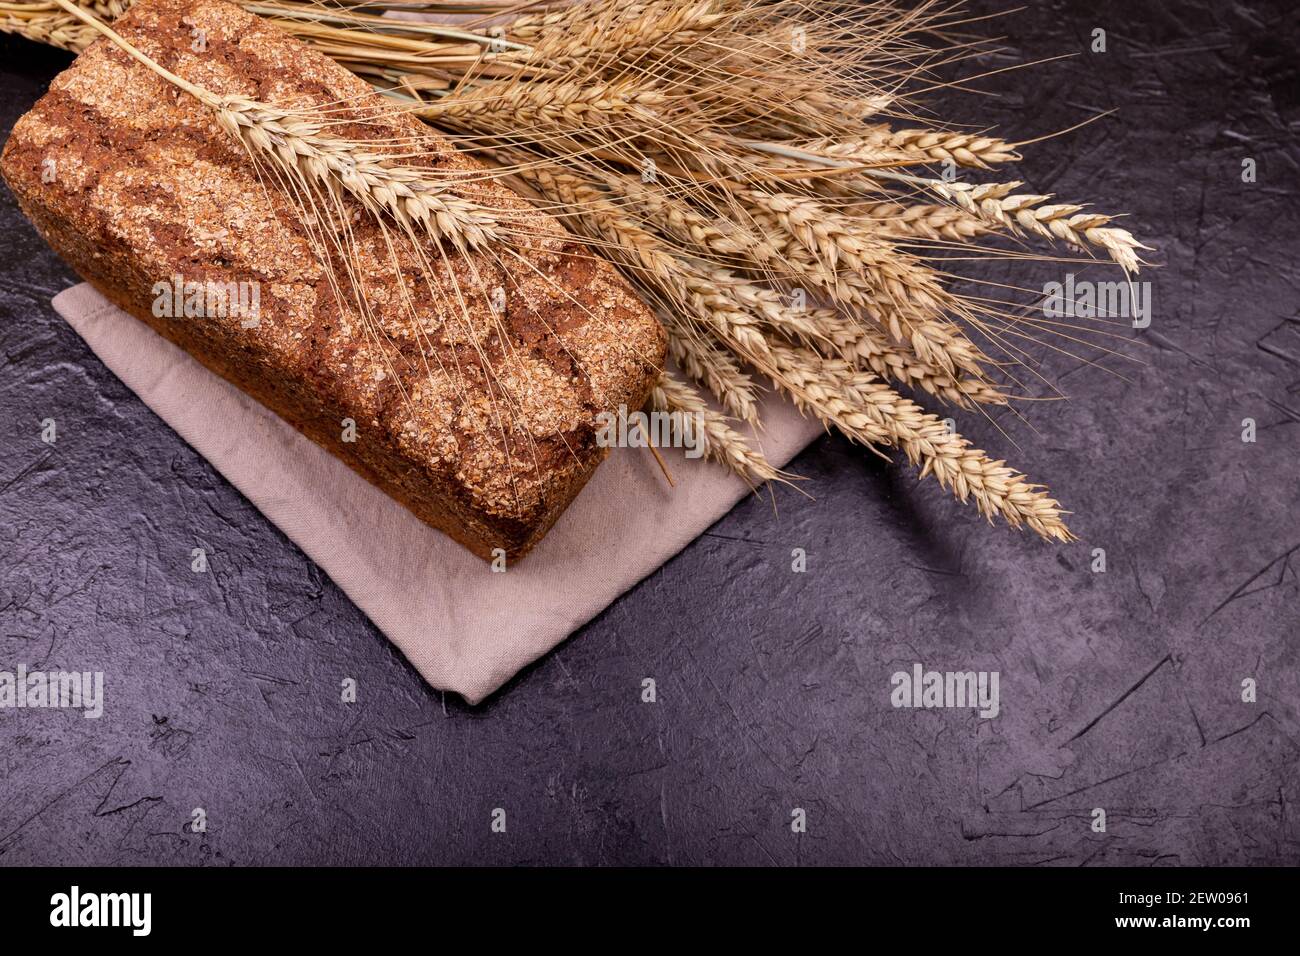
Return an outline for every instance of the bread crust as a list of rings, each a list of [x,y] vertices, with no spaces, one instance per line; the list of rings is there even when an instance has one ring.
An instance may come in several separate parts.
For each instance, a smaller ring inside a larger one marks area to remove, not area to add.
[[[364,213],[352,199],[350,265],[337,261],[333,283],[297,206],[255,167],[241,145],[217,127],[208,109],[102,39],[88,48],[16,125],[0,159],[0,169],[23,210],[58,253],[109,299],[283,417],[424,520],[487,560],[503,550],[510,562],[527,553],[554,523],[608,452],[595,441],[599,413],[642,406],[663,363],[666,338],[656,319],[618,274],[545,215],[492,179],[473,176],[482,167],[414,118],[396,111],[354,75],[275,27],[222,0],[139,0],[115,27],[132,43],[180,76],[220,94],[237,94],[285,108],[334,111],[336,134],[347,138],[418,141],[422,164],[457,178],[456,193],[508,217],[512,233],[524,235],[517,262],[484,251],[462,255],[431,242],[417,247]],[[177,278],[211,287],[257,286],[260,309],[255,328],[238,313],[175,318],[157,314],[158,289]],[[349,296],[349,274],[366,293],[365,318]],[[355,441],[346,441],[348,419],[355,423]],[[437,282],[420,279],[423,264]]]

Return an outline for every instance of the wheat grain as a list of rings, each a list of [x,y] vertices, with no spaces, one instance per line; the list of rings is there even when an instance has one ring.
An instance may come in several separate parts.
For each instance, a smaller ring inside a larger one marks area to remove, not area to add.
[[[528,44],[534,44],[544,35],[573,23],[576,18],[582,15],[583,4],[569,4],[558,9],[539,13],[529,13],[518,16],[502,27],[502,32],[515,41]]]

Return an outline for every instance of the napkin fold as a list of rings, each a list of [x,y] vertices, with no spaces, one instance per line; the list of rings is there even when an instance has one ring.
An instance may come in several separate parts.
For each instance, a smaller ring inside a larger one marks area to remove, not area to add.
[[[677,487],[669,487],[651,454],[643,449],[615,448],[552,530],[522,562],[501,573],[418,519],[319,446],[83,283],[60,293],[52,303],[107,367],[310,557],[400,650],[432,687],[458,693],[475,705],[683,548],[750,492],[743,482],[717,465],[686,459],[680,450],[662,450]],[[763,405],[763,451],[774,465],[781,467],[821,431],[818,423],[804,420],[788,403],[770,395]]]

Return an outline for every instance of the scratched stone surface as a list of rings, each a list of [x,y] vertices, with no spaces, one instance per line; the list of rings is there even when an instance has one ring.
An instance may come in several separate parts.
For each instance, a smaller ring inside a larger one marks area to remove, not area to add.
[[[752,498],[564,644],[477,709],[431,690],[325,576],[94,358],[48,303],[75,279],[0,192],[0,668],[103,670],[107,703],[99,721],[60,711],[0,711],[0,863],[209,864],[335,863],[1008,864],[1036,865],[1294,863],[1300,860],[1300,327],[1296,19],[1292,4],[1243,0],[1234,4],[1042,3],[983,25],[1005,51],[970,64],[974,73],[1073,53],[1074,57],[980,80],[989,97],[940,92],[942,110],[1030,139],[1112,110],[1112,117],[1030,148],[1013,173],[1031,189],[1131,213],[1133,227],[1157,249],[1151,327],[1116,330],[1128,359],[1056,339],[1070,354],[1030,343],[1026,391],[1046,396],[1053,381],[1070,400],[1021,404],[1025,418],[960,416],[963,431],[1046,481],[1073,512],[1081,543],[1057,548],[982,522],[935,488],[837,438],[822,438],[794,463],[812,498],[779,489],[776,504]],[[999,672],[1001,714],[891,708],[889,675],[912,666]],[[7,132],[69,56],[9,38],[0,40],[0,121]],[[1073,265],[982,263],[979,277],[1039,288]],[[210,574],[191,573],[188,553],[201,545],[211,556]],[[357,678],[359,703],[339,703],[339,680]],[[807,549],[808,572],[791,573],[791,548]],[[59,423],[56,446],[39,440],[43,418]],[[1089,52],[1094,27],[1107,30],[1107,53]],[[657,703],[640,702],[643,678],[657,680]],[[807,833],[791,832],[792,808],[807,811]],[[493,808],[506,809],[506,833],[489,831]],[[1242,183],[1242,159],[1256,160],[1258,181]],[[207,832],[188,826],[196,807],[207,811]],[[1105,548],[1107,572],[1093,573],[1093,548]],[[1106,832],[1091,830],[1094,808],[1107,811]],[[1257,441],[1241,441],[1245,418],[1257,422]],[[1241,700],[1245,678],[1257,681],[1257,701]]]

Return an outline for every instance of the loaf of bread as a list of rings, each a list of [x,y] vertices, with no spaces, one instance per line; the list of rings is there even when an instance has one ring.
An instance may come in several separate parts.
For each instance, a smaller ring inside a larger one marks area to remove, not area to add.
[[[128,41],[172,72],[219,95],[236,95],[288,109],[329,112],[331,136],[419,145],[418,164],[455,181],[456,194],[510,219],[515,258],[481,250],[461,255],[447,243],[411,241],[345,195],[347,236],[324,236],[302,207],[198,101],[103,39],[88,48],[15,126],[0,165],[17,201],[54,249],[106,296],[267,406],[425,520],[484,558],[522,556],[546,533],[607,452],[596,443],[598,414],[643,405],[664,358],[664,330],[617,273],[570,237],[559,224],[504,187],[423,124],[395,108],[360,79],[272,25],[222,0],[139,0],[115,26]],[[365,291],[359,306],[352,282]]]

